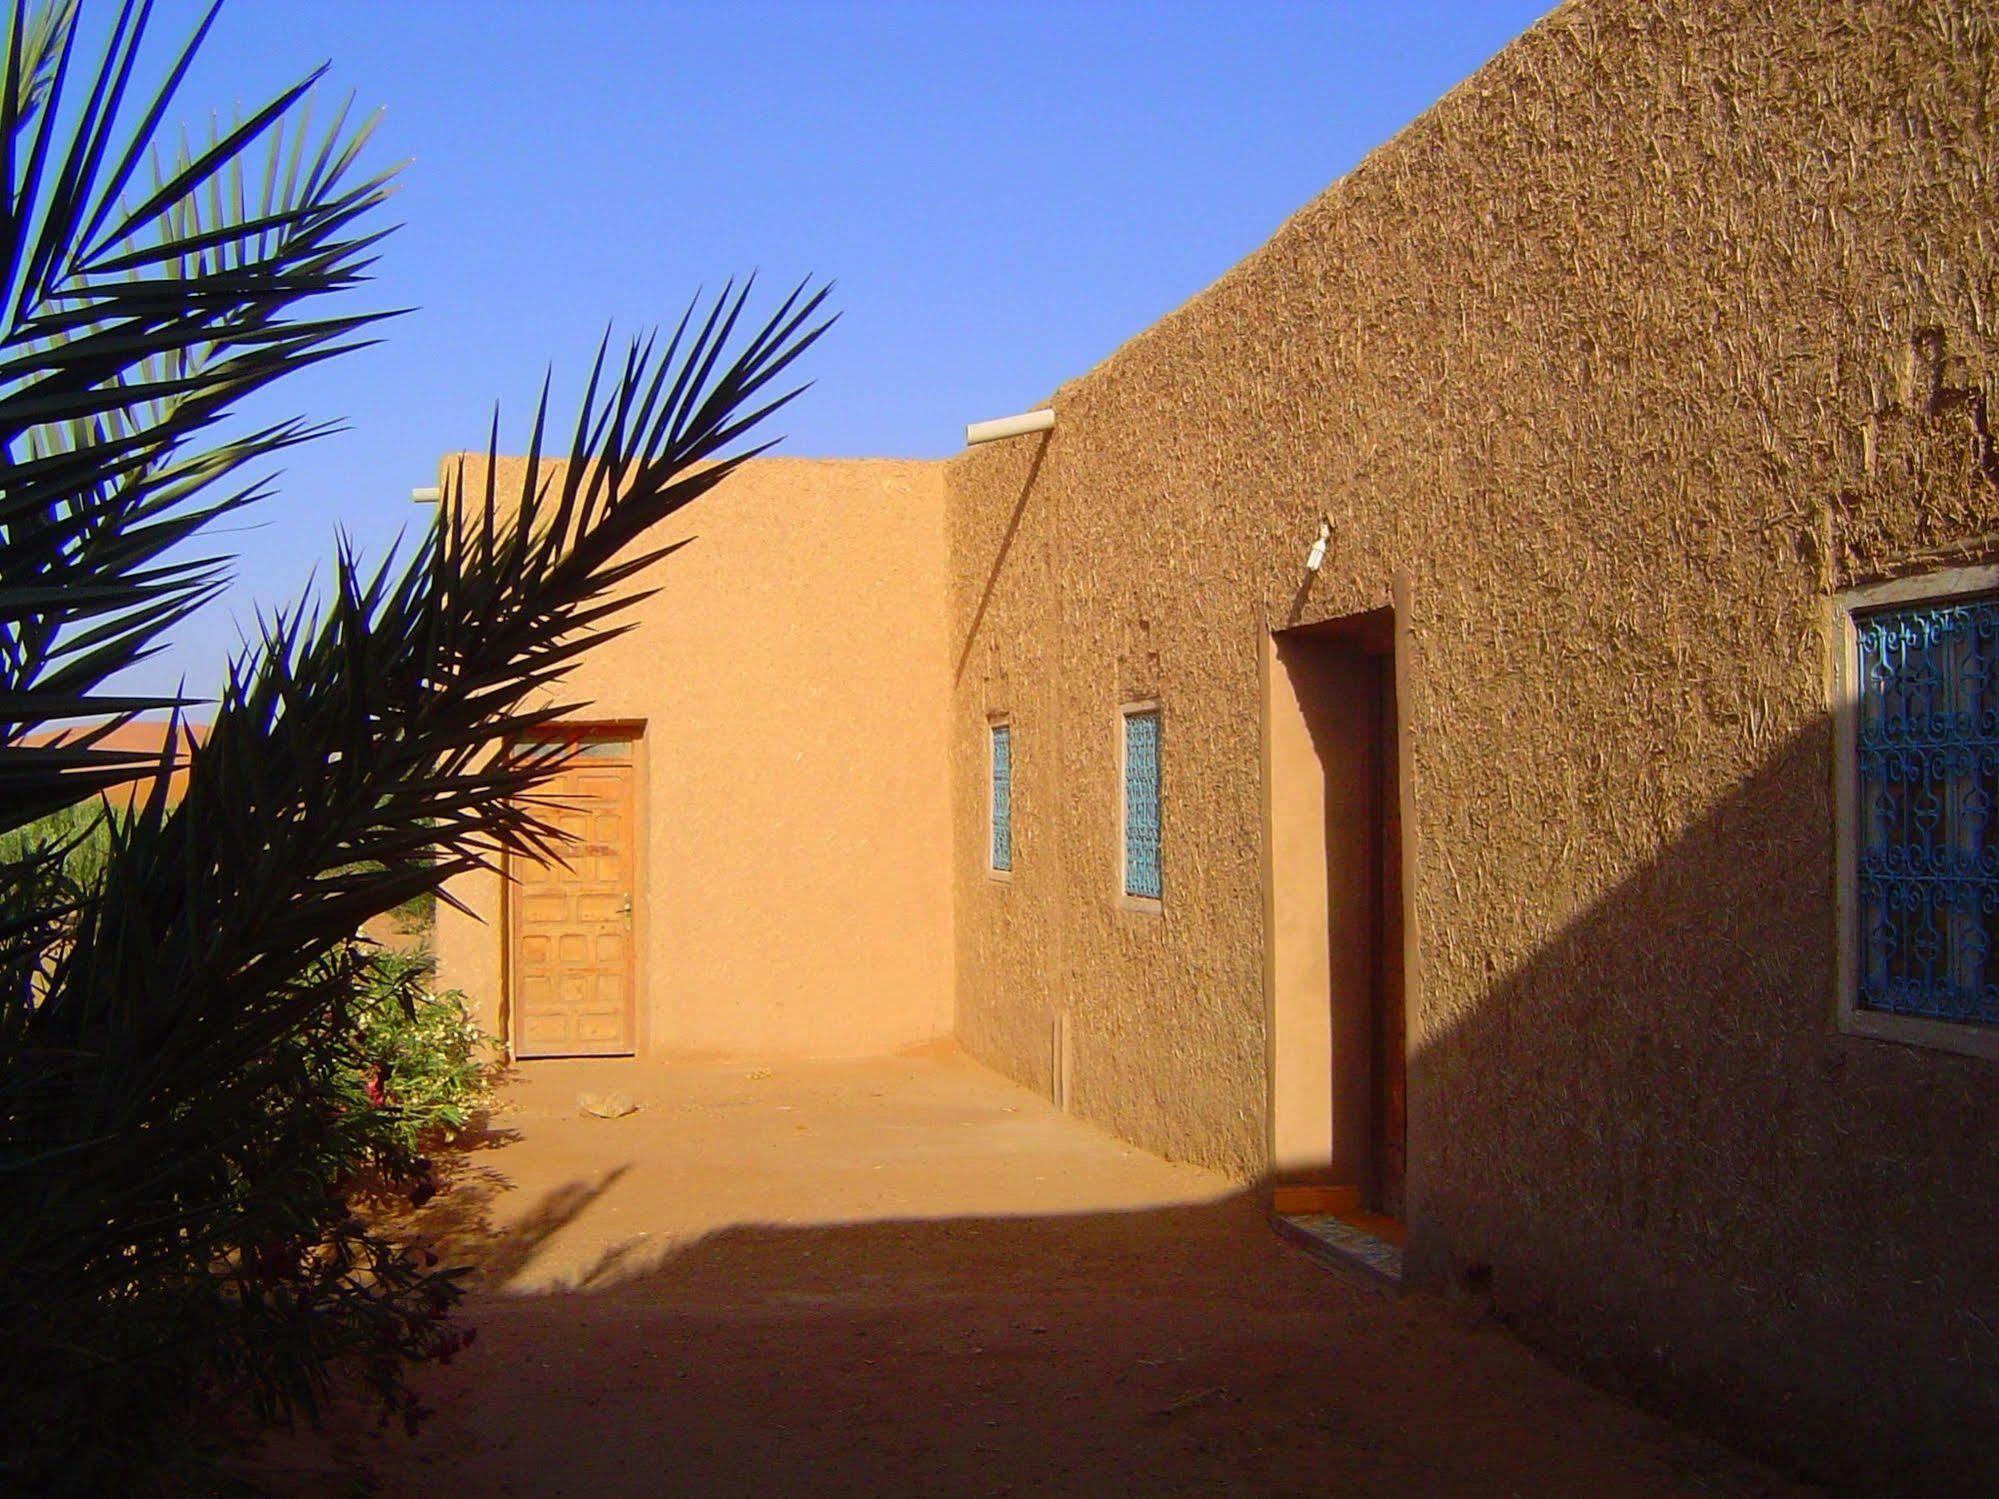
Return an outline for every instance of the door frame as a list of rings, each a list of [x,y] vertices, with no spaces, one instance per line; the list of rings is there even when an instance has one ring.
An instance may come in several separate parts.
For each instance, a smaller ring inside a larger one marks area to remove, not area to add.
[[[562,720],[510,738],[506,749],[522,743],[560,740],[625,739],[632,744],[628,763],[632,777],[631,877],[632,923],[629,968],[627,1031],[631,1044],[630,1052],[595,1054],[605,1060],[647,1055],[654,1047],[650,1023],[651,1007],[639,1004],[639,996],[646,991],[649,943],[648,856],[649,843],[649,743],[644,719]],[[501,859],[502,891],[500,926],[500,1029],[508,1061],[519,1062],[515,984],[516,897],[520,886],[513,874],[514,855],[508,852]],[[566,1060],[593,1060],[593,1054],[579,1054]],[[525,1058],[529,1062],[565,1058]]]
[[[1265,1146],[1268,1178],[1272,1183],[1303,1182],[1309,1171],[1279,1164],[1279,930],[1277,852],[1274,825],[1280,791],[1274,776],[1274,693],[1287,690],[1279,657],[1280,636],[1323,638],[1369,655],[1382,656],[1382,686],[1394,703],[1394,735],[1378,742],[1377,754],[1393,763],[1398,824],[1400,951],[1378,950],[1379,963],[1399,966],[1402,999],[1404,1106],[1403,1133],[1403,1223],[1412,1222],[1421,1209],[1419,1104],[1413,1085],[1422,1034],[1416,894],[1417,878],[1416,820],[1411,741],[1410,687],[1413,671],[1409,580],[1397,577],[1390,604],[1353,614],[1279,625],[1267,617],[1259,625],[1260,760],[1262,815],[1263,974],[1265,1006]]]

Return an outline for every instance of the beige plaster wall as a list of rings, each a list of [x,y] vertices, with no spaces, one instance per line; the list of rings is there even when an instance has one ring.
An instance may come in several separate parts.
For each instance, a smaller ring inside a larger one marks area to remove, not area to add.
[[[943,495],[939,466],[915,461],[771,459],[753,460],[659,531],[657,540],[696,539],[636,582],[659,591],[632,613],[638,628],[582,657],[560,695],[591,702],[579,720],[642,722],[638,1046],[655,1057],[868,1055],[950,1033],[952,994]],[[463,879],[453,888],[485,921],[439,910],[440,981],[466,988],[491,1029],[503,1027],[498,878]],[[510,460],[500,492],[517,493],[521,460]],[[484,458],[470,458],[468,483],[482,486]]]
[[[1998,1482],[1999,1078],[1993,1063],[1843,1035],[1835,1028],[1834,861],[1826,601],[1847,583],[1999,555],[1999,471],[1981,421],[1999,357],[1999,68],[1990,6],[1611,0],[1565,5],[1298,215],[1220,283],[1054,395],[1054,432],[969,451],[950,468],[959,1035],[979,1057],[1045,1087],[1050,1014],[1068,1013],[1071,1106],[1146,1147],[1254,1177],[1267,1169],[1259,665],[1267,630],[1399,604],[1411,941],[1408,1213],[1419,1278],[1482,1287],[1523,1332],[1604,1377],[1871,1491]],[[1116,899],[1116,704],[1156,696],[1165,718],[1164,913],[1127,912]],[[997,711],[1013,721],[1015,874],[1005,885],[982,877],[984,721]],[[1334,532],[1322,572],[1302,566],[1322,515]]]

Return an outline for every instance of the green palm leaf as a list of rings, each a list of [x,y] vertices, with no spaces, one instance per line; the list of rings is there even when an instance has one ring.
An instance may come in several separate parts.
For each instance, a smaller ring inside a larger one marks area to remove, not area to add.
[[[326,429],[298,420],[217,437],[245,397],[360,343],[379,315],[323,309],[366,277],[390,180],[358,166],[370,125],[312,128],[308,79],[194,146],[156,155],[161,128],[213,11],[144,102],[133,102],[149,6],[124,3],[95,68],[78,68],[75,4],[28,8],[9,6],[0,89],[0,1191],[10,1208],[0,1219],[0,1490],[132,1493],[182,1432],[203,1392],[236,1394],[269,1421],[314,1408],[340,1355],[366,1351],[384,1400],[399,1398],[380,1348],[420,1349],[451,1288],[387,1242],[346,1225],[328,1190],[363,1154],[351,1084],[358,961],[350,939],[361,923],[510,850],[552,852],[539,794],[555,762],[507,747],[562,712],[562,678],[581,652],[624,629],[668,552],[647,534],[763,448],[742,443],[799,392],[784,377],[827,327],[826,290],[801,286],[756,320],[749,285],[691,303],[669,335],[597,352],[562,463],[545,463],[546,388],[517,494],[450,486],[431,529],[371,570],[343,543],[324,593],[273,615],[227,672],[208,739],[190,754],[184,798],[168,799],[171,748],[147,759],[105,748],[120,718],[172,702],[105,687],[222,585],[228,560],[194,545],[214,520],[266,496],[254,466]],[[272,1245],[320,1248],[309,1279],[261,1280],[253,1267]],[[88,798],[139,767],[150,777],[129,817],[97,818]],[[88,827],[94,858],[78,860],[75,829],[17,831],[61,809]],[[36,730],[79,721],[87,727],[52,742]]]
[[[215,12],[211,9],[150,98],[135,106],[132,86],[150,7],[126,2],[95,70],[79,75],[74,3],[29,10],[16,0],[8,18],[4,90],[0,90],[0,533],[0,830],[29,822],[131,773],[131,758],[104,751],[82,765],[59,760],[24,740],[41,723],[171,706],[170,699],[105,698],[100,684],[145,657],[167,630],[214,594],[226,575],[223,560],[186,556],[185,543],[216,519],[262,496],[260,484],[230,484],[231,475],[325,429],[287,422],[220,444],[207,439],[214,424],[251,394],[305,366],[350,349],[380,314],[317,315],[309,304],[361,282],[379,233],[366,223],[388,193],[389,175],[361,175],[356,166],[374,122],[349,129],[344,108],[326,131],[313,132],[307,105],[316,72],[196,147],[159,159],[156,136]],[[78,86],[84,102],[65,127],[59,101]]]

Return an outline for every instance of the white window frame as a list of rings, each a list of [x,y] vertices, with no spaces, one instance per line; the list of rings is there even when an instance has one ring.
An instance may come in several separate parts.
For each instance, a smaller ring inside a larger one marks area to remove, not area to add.
[[[1885,606],[1938,603],[1999,592],[1999,565],[1942,570],[1844,590],[1832,596],[1829,635],[1832,659],[1831,686],[1835,735],[1834,786],[1837,898],[1837,1027],[1842,1033],[1999,1061],[1999,1027],[1900,1015],[1864,1008],[1858,1004],[1858,860],[1859,856],[1858,759],[1858,647],[1854,615]]]
[[[988,716],[986,723],[987,795],[985,802],[985,865],[988,878],[1000,883],[1010,883],[1013,877],[1013,867],[999,868],[993,861],[997,783],[995,746],[997,729],[1006,729],[1009,748],[1009,853],[1017,864],[1018,854],[1014,815],[1017,800],[1014,794],[1018,783],[1011,718],[1003,713]]]
[[[1153,915],[1162,915],[1165,880],[1164,840],[1165,782],[1164,768],[1165,730],[1163,709],[1157,699],[1140,699],[1119,704],[1115,725],[1117,751],[1116,818],[1116,893],[1122,909]],[[1159,719],[1159,783],[1160,897],[1153,897],[1130,894],[1128,888],[1127,838],[1129,809],[1127,771],[1128,719],[1135,715],[1150,713]]]

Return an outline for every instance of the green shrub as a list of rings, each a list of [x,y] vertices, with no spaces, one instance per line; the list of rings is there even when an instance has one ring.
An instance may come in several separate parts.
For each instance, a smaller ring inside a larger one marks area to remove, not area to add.
[[[94,887],[111,855],[114,821],[121,816],[100,800],[94,799],[59,809],[21,827],[0,832],[0,867],[46,866],[75,888]]]
[[[399,952],[381,948],[365,956],[356,1018],[362,1089],[372,1106],[386,1109],[394,1116],[396,1133],[409,1151],[456,1136],[488,1091],[498,1042],[475,1026],[460,990],[432,991],[434,962],[428,951]]]
[[[436,892],[425,890],[411,897],[395,907],[392,913],[398,930],[407,934],[428,933],[435,926]]]

